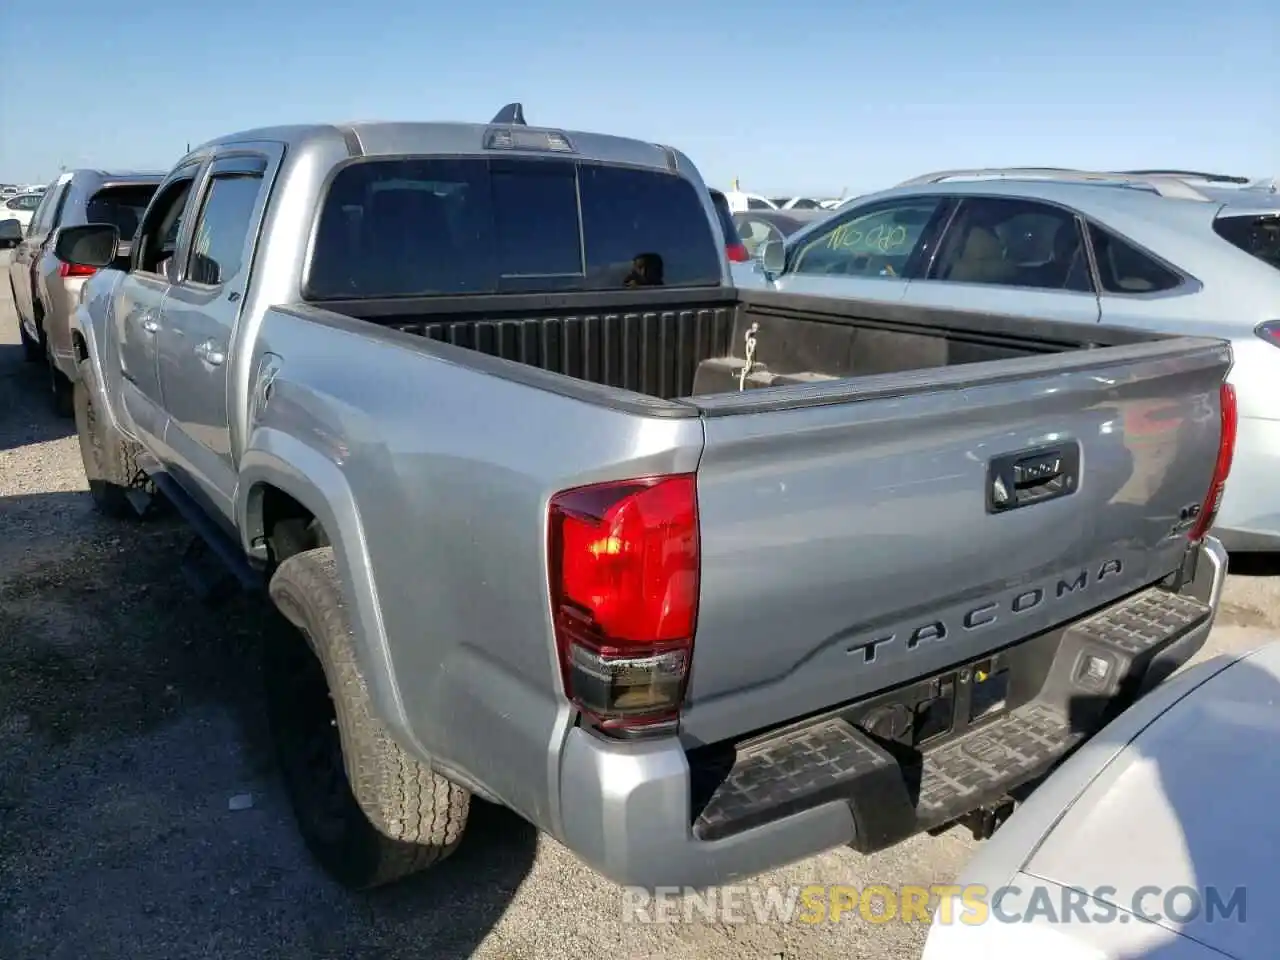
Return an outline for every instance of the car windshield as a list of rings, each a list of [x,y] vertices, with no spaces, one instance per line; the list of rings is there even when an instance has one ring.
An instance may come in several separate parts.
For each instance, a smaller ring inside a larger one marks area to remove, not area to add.
[[[699,194],[690,181],[659,171],[555,159],[495,158],[415,158],[362,161],[345,166],[335,177],[322,206],[306,286],[308,299],[330,299],[616,289],[640,286],[711,286],[721,282],[721,255]]]
[[[1214,227],[1218,235],[1240,249],[1280,270],[1280,209],[1276,212],[1260,215],[1225,215],[1215,221]]]

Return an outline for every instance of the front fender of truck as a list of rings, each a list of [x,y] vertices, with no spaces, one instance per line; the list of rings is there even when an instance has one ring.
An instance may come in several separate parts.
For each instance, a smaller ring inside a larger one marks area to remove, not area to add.
[[[274,489],[298,502],[320,523],[333,547],[346,598],[350,598],[350,617],[357,657],[378,715],[397,739],[422,751],[407,723],[382,620],[379,599],[366,546],[367,542],[358,506],[351,489],[331,451],[325,452],[300,438],[273,427],[257,427],[241,460],[235,504],[235,520],[247,556],[260,556],[265,535],[263,505],[268,491]]]
[[[111,315],[114,290],[126,274],[116,271],[104,271],[88,280],[82,290],[79,302],[70,313],[68,334],[74,359],[73,372],[69,375],[73,381],[81,378],[80,365],[83,360],[88,360],[92,375],[85,385],[93,392],[98,410],[106,414],[112,427],[125,436],[133,436],[120,419],[116,396],[119,377],[114,367],[114,352],[110,336]]]

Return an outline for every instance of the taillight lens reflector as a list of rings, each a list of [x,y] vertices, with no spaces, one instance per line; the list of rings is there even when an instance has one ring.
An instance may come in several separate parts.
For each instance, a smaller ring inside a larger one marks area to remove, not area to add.
[[[575,488],[553,496],[549,506],[549,571],[555,634],[566,694],[603,727],[636,727],[670,720],[677,714],[685,691],[696,619],[699,584],[699,537],[695,475],[687,474],[637,479]]]
[[[750,254],[746,247],[743,243],[736,243],[726,245],[726,250],[728,258],[731,262],[747,262],[751,259]]]
[[[1280,320],[1273,320],[1261,324],[1256,327],[1254,332],[1259,337],[1265,341],[1275,346],[1280,347]]]
[[[92,277],[98,270],[93,267],[61,262],[59,265],[59,276],[63,278],[69,278]]]
[[[1202,539],[1212,527],[1220,507],[1225,485],[1231,469],[1236,441],[1238,421],[1236,394],[1232,384],[1224,383],[1220,389],[1221,428],[1219,445],[1211,484],[1201,507],[1200,513],[1190,534],[1190,540],[1197,541]]]

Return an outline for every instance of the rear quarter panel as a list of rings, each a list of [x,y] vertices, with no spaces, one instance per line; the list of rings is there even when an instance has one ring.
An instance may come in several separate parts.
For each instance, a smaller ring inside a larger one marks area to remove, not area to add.
[[[251,391],[248,442],[241,464],[237,519],[248,549],[262,526],[254,505],[264,483],[288,492],[320,517],[335,547],[352,608],[357,653],[383,717],[406,746],[477,783],[545,829],[556,831],[553,758],[569,718],[554,652],[547,582],[546,510],[549,497],[558,490],[601,480],[695,470],[703,431],[697,416],[673,419],[621,411],[472,370],[475,353],[328,314],[323,320],[274,309],[261,320],[253,368],[260,371],[264,358],[276,368],[269,392]]]

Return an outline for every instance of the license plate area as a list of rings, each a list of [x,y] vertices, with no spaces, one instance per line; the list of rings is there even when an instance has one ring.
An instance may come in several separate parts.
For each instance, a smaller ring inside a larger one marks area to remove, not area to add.
[[[1004,654],[995,654],[885,694],[845,715],[847,721],[884,744],[894,744],[916,750],[961,734],[976,725],[988,722],[1005,714],[1015,705],[1014,666]]]

